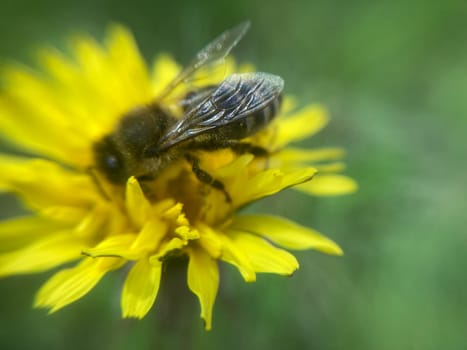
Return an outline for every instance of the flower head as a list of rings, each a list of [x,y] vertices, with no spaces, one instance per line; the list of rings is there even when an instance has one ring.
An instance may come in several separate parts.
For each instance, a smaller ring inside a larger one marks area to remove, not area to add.
[[[285,98],[281,115],[265,128],[248,139],[249,143],[268,150],[267,157],[235,152],[228,148],[196,152],[198,167],[222,184],[230,197],[227,201],[224,193],[210,184],[201,182],[186,159],[176,159],[152,180],[143,182],[132,175],[123,185],[110,182],[96,168],[96,144],[114,130],[125,113],[150,102],[177,75],[178,66],[169,56],[159,56],[150,71],[141,57],[130,33],[124,27],[112,26],[104,46],[87,37],[74,38],[71,43],[71,58],[53,49],[43,50],[39,56],[41,71],[37,72],[21,66],[9,66],[3,70],[4,88],[0,95],[0,135],[33,157],[0,154],[0,190],[16,193],[31,213],[0,222],[0,276],[41,272],[68,263],[73,263],[55,273],[40,289],[34,304],[54,312],[84,296],[110,271],[129,267],[122,290],[121,305],[123,317],[144,318],[156,299],[165,262],[175,256],[188,256],[187,281],[189,289],[198,297],[206,329],[211,329],[211,315],[219,284],[218,261],[235,265],[246,282],[255,281],[257,273],[293,274],[299,265],[294,256],[280,247],[296,250],[315,249],[339,256],[343,252],[336,244],[316,231],[276,216],[238,214],[239,209],[252,202],[290,187],[313,195],[334,195],[354,191],[354,181],[335,172],[341,171],[342,150],[334,148],[318,149],[303,149],[287,146],[292,142],[308,137],[321,129],[327,123],[327,113],[322,107],[314,105],[295,110],[290,98]],[[205,79],[218,83],[225,75],[211,70]],[[226,73],[249,69],[227,61]],[[180,96],[189,92],[181,87]],[[174,108],[171,114],[181,113]]]

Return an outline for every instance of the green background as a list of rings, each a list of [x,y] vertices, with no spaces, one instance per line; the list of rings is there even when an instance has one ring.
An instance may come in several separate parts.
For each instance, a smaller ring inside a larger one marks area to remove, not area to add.
[[[312,146],[340,145],[348,150],[348,173],[360,182],[360,192],[346,197],[312,198],[290,191],[261,202],[249,210],[278,213],[324,232],[343,247],[346,256],[339,258],[308,251],[297,253],[302,268],[291,278],[261,275],[256,284],[245,284],[233,268],[225,266],[222,271],[222,286],[214,312],[214,328],[210,333],[203,330],[195,297],[187,292],[185,283],[175,280],[176,296],[163,289],[150,315],[141,321],[120,320],[119,295],[123,277],[113,273],[85,298],[52,316],[31,308],[34,293],[47,275],[13,277],[0,281],[0,349],[146,349],[181,348],[208,349],[465,349],[467,345],[467,249],[466,136],[467,128],[467,4],[462,1],[289,1],[192,2],[188,1],[116,1],[0,0],[0,58],[31,63],[34,50],[47,43],[63,47],[69,34],[84,31],[103,38],[108,22],[119,22],[131,27],[144,55],[148,60],[161,51],[170,52],[182,62],[222,31],[246,19],[252,20],[252,28],[235,52],[238,59],[252,61],[260,70],[272,72],[284,77],[287,91],[299,97],[302,103],[321,102],[330,108],[333,119],[326,129],[306,144]],[[1,199],[1,218],[12,215],[18,206],[13,198],[3,195]]]

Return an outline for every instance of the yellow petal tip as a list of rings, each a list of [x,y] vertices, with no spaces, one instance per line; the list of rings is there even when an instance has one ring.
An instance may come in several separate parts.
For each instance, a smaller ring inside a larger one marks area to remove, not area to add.
[[[317,249],[324,253],[331,255],[339,256],[343,256],[344,255],[344,251],[338,245],[332,241],[328,241],[327,244],[320,247],[317,247]]]

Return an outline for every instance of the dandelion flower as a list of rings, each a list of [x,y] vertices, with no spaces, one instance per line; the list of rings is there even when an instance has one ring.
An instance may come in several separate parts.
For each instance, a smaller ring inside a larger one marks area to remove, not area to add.
[[[356,186],[353,180],[337,173],[342,168],[337,161],[343,156],[342,150],[334,148],[318,149],[303,149],[287,146],[293,142],[311,136],[325,125],[328,119],[325,109],[315,105],[294,110],[290,98],[285,98],[281,114],[268,127],[251,137],[249,142],[271,151],[268,157],[256,157],[251,154],[238,154],[229,149],[198,153],[201,168],[223,183],[231,198],[228,202],[222,192],[198,180],[185,160],[176,161],[147,186],[132,176],[120,187],[93,171],[96,143],[114,130],[123,114],[150,101],[176,76],[179,67],[169,56],[160,55],[150,70],[142,59],[131,33],[120,25],[110,27],[104,46],[87,36],[76,37],[71,42],[70,54],[66,56],[54,49],[42,50],[39,55],[40,70],[36,71],[19,65],[11,65],[2,69],[3,88],[0,94],[0,128],[2,137],[29,156],[0,154],[0,191],[17,194],[29,213],[0,222],[0,276],[37,273],[67,264],[44,283],[36,295],[35,306],[54,312],[84,296],[94,288],[106,273],[126,267],[127,274],[121,292],[122,317],[143,318],[156,300],[165,262],[175,256],[188,257],[187,287],[198,297],[206,330],[211,328],[212,311],[219,285],[219,261],[234,265],[247,283],[255,281],[257,273],[293,274],[299,266],[295,257],[284,248],[292,250],[315,249],[328,254],[341,255],[342,251],[334,242],[314,230],[276,216],[239,213],[239,209],[252,202],[291,187],[311,195],[334,195],[352,192]],[[227,73],[248,69],[226,60]],[[209,80],[220,81],[224,75],[211,73]]]

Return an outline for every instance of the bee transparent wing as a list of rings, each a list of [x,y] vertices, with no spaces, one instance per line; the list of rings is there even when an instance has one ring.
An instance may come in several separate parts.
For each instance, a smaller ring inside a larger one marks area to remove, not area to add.
[[[223,60],[238,43],[248,30],[250,26],[250,22],[247,21],[242,23],[231,29],[226,31],[219,36],[198,52],[194,58],[191,61],[162,92],[156,99],[157,102],[163,99],[168,95],[180,84],[184,82],[197,71],[206,66],[214,63]]]
[[[212,129],[221,127],[240,120],[264,108],[281,94],[284,84],[283,79],[272,74],[256,72],[256,73],[233,74],[227,78],[204,100],[196,106],[186,112],[183,118],[172,127],[168,131],[157,147],[160,150],[164,150],[184,141],[206,132]]]
[[[191,91],[182,98],[177,101],[178,106],[183,108],[184,111],[187,111],[198,105],[203,101],[208,98],[217,87],[217,85],[208,85],[193,91]]]

